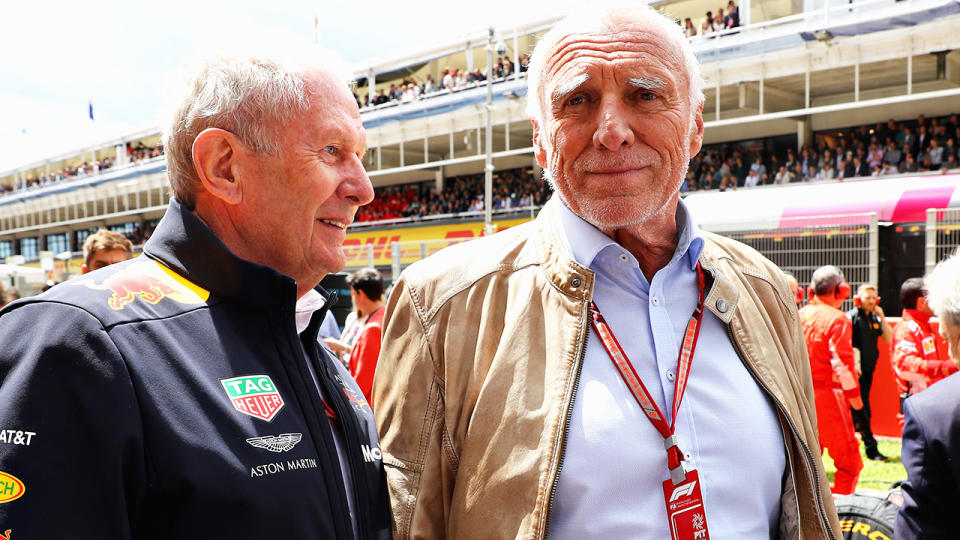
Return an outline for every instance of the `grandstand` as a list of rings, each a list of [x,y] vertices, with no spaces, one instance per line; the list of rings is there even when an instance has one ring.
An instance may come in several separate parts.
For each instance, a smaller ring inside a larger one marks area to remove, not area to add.
[[[690,189],[734,189],[757,156],[768,171],[764,183],[773,183],[780,164],[801,162],[800,174],[809,174],[804,148],[816,158],[818,173],[825,154],[836,159],[862,147],[866,158],[873,140],[884,148],[887,137],[918,131],[922,120],[959,144],[955,113],[960,107],[960,37],[955,29],[960,21],[960,3],[956,0],[864,0],[842,4],[819,1],[760,0],[740,3],[739,26],[690,38],[703,67],[705,82],[705,148],[692,167]],[[484,233],[483,199],[490,198],[494,206],[493,221],[502,229],[530,219],[549,194],[533,155],[531,125],[525,114],[527,53],[557,19],[545,18],[508,27],[476,30],[463,39],[355,65],[356,93],[370,147],[363,161],[380,198],[369,209],[362,209],[345,246],[349,268],[375,264],[390,278],[406,264],[445,246]],[[169,195],[158,129],[135,133],[0,173],[0,258],[44,267],[51,279],[60,280],[79,271],[78,250],[88,233],[104,225],[142,243],[164,212]],[[949,239],[954,214],[934,214],[933,221],[895,222],[877,214],[872,258],[881,259],[883,241],[896,244],[901,237],[883,232],[888,222],[901,233],[924,239],[915,266],[922,268],[945,251],[936,247]],[[718,4],[704,0],[655,2],[679,21],[689,18],[699,26],[705,12]],[[861,180],[842,192],[844,197],[868,197],[879,180]],[[958,176],[946,175],[936,182],[952,192],[940,207],[960,206],[960,195],[952,195]],[[926,147],[917,148],[915,174],[939,175],[942,165],[925,167]],[[492,165],[493,193],[483,193],[483,176],[488,159]],[[790,188],[773,185],[750,189],[767,191],[770,199]],[[718,165],[716,185],[704,175],[711,163]],[[706,228],[730,230],[712,216]],[[761,226],[774,231],[783,225],[774,218]],[[488,43],[494,55],[496,68],[487,62]],[[728,164],[729,174],[725,185],[721,162]],[[492,103],[488,128],[487,109],[488,89]],[[807,206],[810,215],[831,213]]]

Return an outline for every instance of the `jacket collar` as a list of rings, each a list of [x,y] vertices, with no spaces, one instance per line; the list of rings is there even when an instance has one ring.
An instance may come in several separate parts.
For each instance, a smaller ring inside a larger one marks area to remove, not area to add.
[[[172,199],[164,216],[143,249],[145,255],[157,260],[192,282],[218,296],[229,298],[240,303],[261,307],[289,307],[292,311],[296,302],[297,287],[294,279],[271,268],[244,260],[234,255],[197,216]],[[325,299],[330,295],[318,288]]]
[[[903,309],[902,318],[907,321],[912,320],[918,323],[926,331],[930,332],[930,323],[929,323],[931,316],[914,309],[907,309]]]
[[[588,301],[592,299],[595,276],[594,272],[576,260],[564,233],[559,206],[562,204],[557,197],[552,197],[543,208],[537,218],[536,223],[542,262],[545,274],[552,284],[563,293],[582,301]],[[720,270],[720,259],[725,255],[720,249],[713,246],[693,225],[693,219],[688,210],[683,206],[684,215],[683,219],[689,224],[681,236],[680,242],[686,242],[685,250],[687,254],[699,255],[691,264],[698,260],[705,272],[709,274],[713,281],[704,304],[721,319],[725,324],[729,324],[734,314],[740,295],[740,291],[736,284]]]

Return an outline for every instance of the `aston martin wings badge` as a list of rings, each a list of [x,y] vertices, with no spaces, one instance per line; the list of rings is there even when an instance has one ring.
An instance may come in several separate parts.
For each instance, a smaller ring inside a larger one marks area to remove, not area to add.
[[[255,447],[278,453],[291,450],[294,446],[300,442],[302,438],[302,434],[298,433],[287,433],[274,436],[270,435],[245,439],[249,444]]]

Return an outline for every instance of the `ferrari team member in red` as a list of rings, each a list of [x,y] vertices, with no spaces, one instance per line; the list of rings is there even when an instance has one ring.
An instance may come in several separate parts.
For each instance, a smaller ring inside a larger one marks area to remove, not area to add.
[[[823,266],[814,272],[811,285],[813,295],[808,304],[800,309],[800,319],[806,341],[814,389],[820,447],[828,450],[835,463],[837,470],[831,491],[835,494],[850,494],[854,492],[863,463],[859,451],[859,444],[855,436],[850,407],[858,410],[862,409],[859,385],[854,374],[856,369],[852,342],[852,324],[840,307],[851,291],[840,269],[834,266]]]
[[[912,278],[905,281],[901,287],[900,299],[903,306],[902,321],[896,327],[891,345],[892,349],[891,356],[899,391],[903,399],[923,390],[932,384],[958,371],[957,367],[937,343],[937,338],[930,325],[930,319],[933,314],[926,297],[926,290],[922,278]],[[903,425],[903,416],[899,415],[900,424]]]
[[[362,313],[367,314],[351,351],[349,369],[367,401],[371,403],[371,388],[381,346],[382,326],[385,308],[383,294],[384,288],[382,276],[374,268],[365,268],[352,273],[347,280],[354,306]]]

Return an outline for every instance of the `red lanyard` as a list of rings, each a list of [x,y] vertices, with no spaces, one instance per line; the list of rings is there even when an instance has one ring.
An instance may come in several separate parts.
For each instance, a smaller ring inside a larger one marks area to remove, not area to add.
[[[664,439],[664,443],[668,456],[668,466],[675,484],[684,477],[681,463],[684,459],[674,432],[677,415],[687,383],[690,367],[700,331],[705,295],[705,280],[703,271],[698,261],[697,270],[699,288],[698,303],[687,325],[678,358],[677,371],[671,421],[668,425],[663,414],[641,380],[595,303],[591,302],[590,309],[593,326],[614,364],[636,400],[654,426]]]

